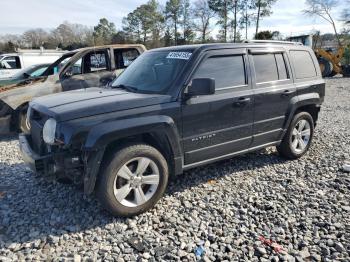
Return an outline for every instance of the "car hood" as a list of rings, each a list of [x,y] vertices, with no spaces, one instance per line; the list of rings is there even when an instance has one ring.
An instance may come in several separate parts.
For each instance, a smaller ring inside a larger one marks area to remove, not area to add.
[[[129,92],[119,89],[95,88],[89,88],[87,89],[83,89],[50,95],[38,98],[31,102],[31,107],[36,110],[44,113],[54,118],[58,121],[64,121],[101,114],[129,109],[163,103],[170,102],[171,96],[167,95],[151,94],[144,94]]]

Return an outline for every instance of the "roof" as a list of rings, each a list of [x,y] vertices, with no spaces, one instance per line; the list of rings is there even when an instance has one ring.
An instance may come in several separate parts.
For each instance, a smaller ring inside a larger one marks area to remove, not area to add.
[[[115,44],[111,45],[108,45],[96,46],[81,48],[71,51],[73,52],[77,52],[89,50],[105,48],[140,48],[144,50],[146,50],[145,46],[141,44]]]
[[[239,48],[260,47],[292,47],[290,46],[304,47],[298,43],[285,42],[279,41],[275,42],[271,41],[260,41],[260,42],[253,43],[255,42],[243,43],[221,43],[203,44],[189,45],[175,46],[159,48],[151,50],[152,51],[192,51],[203,50],[218,49]]]

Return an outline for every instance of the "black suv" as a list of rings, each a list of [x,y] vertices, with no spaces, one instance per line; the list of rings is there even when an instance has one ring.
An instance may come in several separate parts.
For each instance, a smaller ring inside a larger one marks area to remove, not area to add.
[[[254,43],[197,45],[155,49],[144,53],[138,58],[108,87],[84,89],[42,97],[31,102],[28,113],[31,129],[30,134],[20,135],[20,146],[24,160],[36,172],[61,178],[68,177],[83,184],[85,193],[96,192],[100,201],[113,215],[132,216],[148,210],[160,199],[166,188],[169,177],[180,174],[185,170],[270,146],[276,146],[280,154],[290,159],[295,159],[304,155],[310,146],[319,112],[325,93],[325,85],[315,55],[309,47],[287,43]]]

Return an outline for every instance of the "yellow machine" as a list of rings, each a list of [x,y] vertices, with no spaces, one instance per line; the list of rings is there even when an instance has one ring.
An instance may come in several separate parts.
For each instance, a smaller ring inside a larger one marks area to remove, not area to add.
[[[331,77],[338,74],[343,74],[343,76],[350,76],[349,74],[349,70],[348,69],[349,65],[342,65],[341,61],[344,57],[345,49],[343,46],[341,46],[334,52],[320,48],[318,48],[314,49],[314,50],[319,62],[322,74],[325,77]]]
[[[318,59],[322,74],[323,77],[332,77],[338,74],[342,74],[345,77],[350,77],[350,61],[344,61],[344,56],[346,49],[344,46],[340,45],[337,49],[333,49],[317,48],[317,43],[320,37],[318,33],[315,35],[301,35],[288,38],[289,41],[300,42],[308,46],[312,47]]]

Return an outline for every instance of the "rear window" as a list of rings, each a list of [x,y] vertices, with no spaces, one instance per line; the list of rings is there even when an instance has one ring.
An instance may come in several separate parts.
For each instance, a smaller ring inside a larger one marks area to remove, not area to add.
[[[216,89],[224,88],[228,87],[241,86],[246,84],[245,69],[244,64],[244,60],[242,55],[238,55],[236,56],[229,56],[211,57],[202,63],[200,65],[195,74],[193,78],[211,78],[215,79],[215,83]]]
[[[292,51],[290,51],[291,60],[292,60],[294,66],[295,74],[296,78],[299,79],[312,78],[317,76],[316,68],[311,55],[308,51],[296,50]]]

